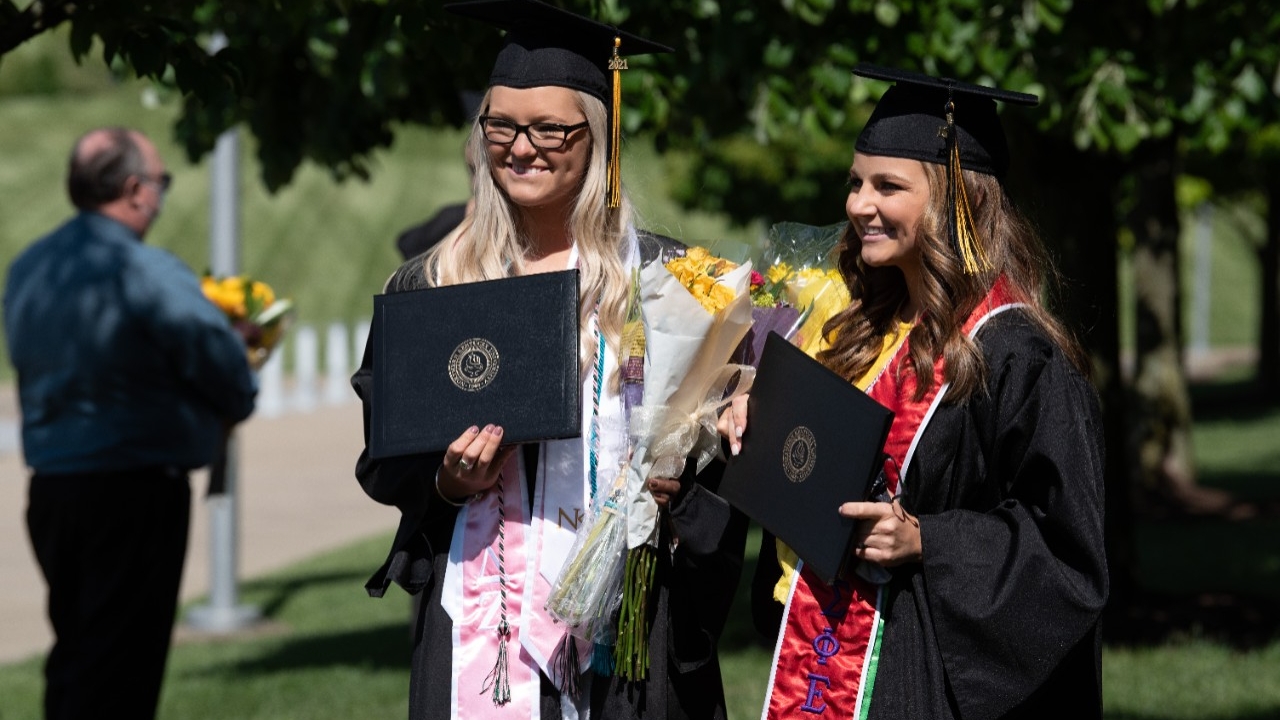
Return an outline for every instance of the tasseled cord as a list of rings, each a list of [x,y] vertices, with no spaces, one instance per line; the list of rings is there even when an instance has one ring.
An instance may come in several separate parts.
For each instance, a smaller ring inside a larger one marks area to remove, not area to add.
[[[959,139],[954,123],[954,102],[949,97],[946,108],[946,126],[944,130],[949,148],[949,161],[947,167],[948,204],[954,214],[950,226],[952,244],[962,261],[965,273],[971,275],[990,270],[991,265],[978,239],[963,177],[960,158]]]
[[[511,696],[508,661],[508,643],[510,636],[510,629],[507,619],[507,588],[505,570],[505,507],[502,475],[495,485],[498,495],[499,524],[498,529],[498,564],[500,599],[500,621],[497,628],[499,644],[495,666],[486,679],[480,694],[492,691],[492,700],[494,705],[500,707],[510,702]]]
[[[554,674],[559,675],[559,690],[568,696],[576,698],[580,690],[579,678],[580,662],[576,641],[571,634],[566,634],[560,642],[554,656]]]
[[[608,66],[612,73],[612,96],[610,122],[609,156],[607,168],[607,207],[618,208],[621,202],[621,176],[620,159],[621,137],[621,71],[628,69],[626,59],[618,56],[621,40],[620,36],[615,36],[613,54]]]

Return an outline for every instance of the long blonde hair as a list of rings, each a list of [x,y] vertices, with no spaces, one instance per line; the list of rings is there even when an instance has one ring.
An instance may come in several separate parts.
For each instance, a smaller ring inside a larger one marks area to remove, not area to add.
[[[598,310],[600,327],[608,347],[617,353],[631,284],[624,265],[629,251],[628,235],[633,215],[632,206],[624,190],[619,208],[607,208],[606,195],[608,120],[604,104],[592,95],[575,90],[577,105],[590,125],[591,157],[568,222],[570,235],[577,245],[580,275],[580,299],[581,357],[584,372],[596,358],[594,333],[589,332],[590,317]],[[473,125],[466,144],[466,159],[472,170],[474,207],[467,220],[426,254],[424,271],[430,285],[447,285],[503,278],[522,274],[525,253],[532,246],[518,210],[492,178],[487,142],[477,120]],[[486,93],[480,106],[488,108],[491,90]]]
[[[982,385],[986,369],[979,347],[962,331],[966,319],[984,298],[997,277],[1004,276],[1016,301],[1026,303],[1028,315],[1084,374],[1088,374],[1088,358],[1079,343],[1046,306],[1046,293],[1058,285],[1059,277],[1033,226],[1014,206],[997,177],[965,170],[962,175],[971,203],[976,231],[993,270],[967,275],[948,238],[945,167],[924,162],[931,199],[918,227],[917,243],[922,269],[922,297],[914,298],[921,308],[920,320],[910,332],[908,370],[917,369],[917,400],[933,386],[932,367],[937,356],[944,358],[944,381],[951,383],[946,402],[962,402]],[[882,351],[882,338],[896,327],[899,310],[909,295],[904,276],[896,267],[870,267],[861,260],[861,241],[850,223],[837,246],[837,265],[850,291],[851,303],[827,322],[823,332],[833,339],[830,347],[817,355],[824,364],[851,381],[868,372]]]

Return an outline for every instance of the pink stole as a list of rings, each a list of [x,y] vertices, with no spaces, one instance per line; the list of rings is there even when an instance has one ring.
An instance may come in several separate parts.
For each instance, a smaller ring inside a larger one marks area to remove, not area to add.
[[[883,622],[880,613],[883,589],[858,576],[826,585],[800,563],[788,599],[774,657],[762,718],[777,720],[813,715],[837,718],[867,718],[876,675]],[[885,477],[890,494],[896,495],[922,433],[948,388],[943,382],[943,361],[938,357],[933,368],[933,386],[917,401],[915,373],[902,371],[909,354],[909,340],[902,343],[884,371],[870,383],[869,395],[896,412],[886,445]],[[972,337],[986,320],[1000,312],[1016,307],[1002,277],[966,320],[963,330]]]
[[[451,695],[455,718],[483,718],[500,717],[537,718],[540,698],[539,668],[558,685],[555,651],[567,632],[543,611],[551,586],[535,564],[541,555],[541,512],[529,519],[529,500],[522,470],[522,453],[513,453],[502,474],[503,493],[492,491],[460,512],[455,526],[450,562],[460,564],[460,573],[451,580],[463,583],[459,593],[447,586],[441,600],[453,620],[453,671]],[[484,688],[498,655],[498,628],[504,600],[510,635],[508,643],[511,702],[497,708]],[[589,666],[591,646],[574,638],[578,645],[581,672]],[[506,592],[504,599],[498,561],[500,546],[503,552]],[[503,536],[499,537],[498,505],[501,494],[505,519]],[[538,482],[533,507],[541,508],[544,483]]]
[[[544,610],[554,581],[574,539],[574,529],[589,515],[585,439],[590,428],[584,425],[583,438],[542,443],[538,468],[524,467],[522,451],[513,453],[501,475],[502,493],[495,488],[459,511],[454,527],[441,604],[453,622],[451,696],[454,718],[483,718],[506,717],[536,720],[539,716],[542,672],[558,687],[567,687],[563,675],[567,670],[581,677],[590,667],[594,645],[573,636]],[[628,448],[621,395],[610,390],[595,399],[590,376],[584,380],[583,422],[596,418],[600,435],[598,483],[607,488]],[[510,701],[498,707],[485,689],[499,653],[499,626],[504,601],[510,634],[507,643]],[[584,717],[589,695],[585,683],[576,697],[560,696],[563,718]],[[612,377],[618,366],[616,356],[606,351],[602,378]],[[578,666],[570,670],[564,653],[566,637],[576,648]],[[632,232],[629,266],[638,258],[637,240]],[[536,476],[532,499],[528,494],[527,473]],[[576,245],[568,266],[577,266]],[[498,511],[500,495],[502,499],[502,523]]]

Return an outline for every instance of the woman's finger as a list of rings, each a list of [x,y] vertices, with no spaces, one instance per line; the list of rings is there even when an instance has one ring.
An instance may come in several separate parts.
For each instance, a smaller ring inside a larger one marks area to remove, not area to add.
[[[477,437],[472,448],[476,453],[476,463],[487,466],[491,464],[500,446],[503,435],[503,430],[500,426],[488,425]]]
[[[649,489],[655,500],[660,507],[666,507],[672,498],[679,493],[680,487],[680,482],[678,479],[656,478],[651,478],[647,482]]]
[[[730,404],[721,414],[717,422],[717,429],[720,435],[728,440],[731,454],[736,456],[740,452],[741,446],[741,439],[746,429],[746,413],[747,395],[743,395],[734,399]]]
[[[478,451],[468,455],[468,451],[480,432],[480,428],[475,425],[466,430],[446,448],[443,466],[447,471],[456,475],[469,471],[475,465],[475,460],[479,455]]]

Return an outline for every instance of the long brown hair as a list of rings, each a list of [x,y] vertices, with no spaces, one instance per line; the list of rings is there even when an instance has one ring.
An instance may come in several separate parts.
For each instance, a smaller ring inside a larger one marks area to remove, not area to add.
[[[1000,275],[1005,277],[1014,300],[1026,304],[1025,312],[1055,342],[1082,373],[1089,373],[1089,359],[1077,340],[1046,307],[1048,291],[1057,289],[1060,279],[1034,227],[1015,207],[995,176],[964,170],[963,177],[974,216],[974,225],[992,269],[978,274],[966,274],[948,239],[946,220],[946,179],[944,165],[923,162],[931,198],[918,228],[917,246],[920,250],[923,296],[915,299],[922,311],[909,336],[909,358],[902,368],[908,372],[917,370],[917,400],[933,386],[932,365],[940,355],[944,361],[944,381],[951,384],[946,401],[961,402],[982,386],[986,369],[979,348],[963,331],[963,324]],[[869,267],[861,259],[861,241],[850,223],[836,248],[837,266],[849,290],[852,302],[823,326],[824,335],[831,338],[831,346],[818,354],[819,361],[852,382],[868,372],[882,351],[884,337],[896,328],[899,310],[909,297],[903,273],[896,267]]]

